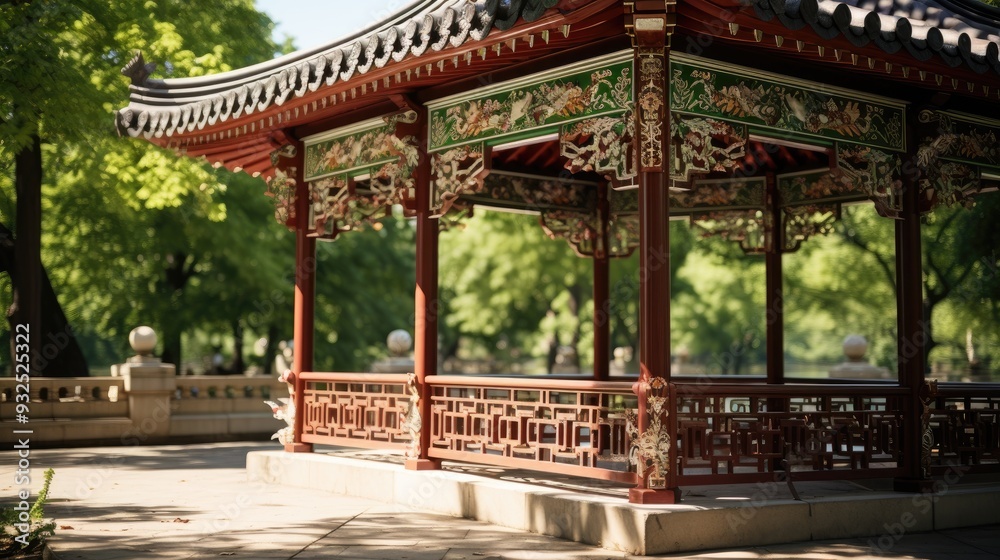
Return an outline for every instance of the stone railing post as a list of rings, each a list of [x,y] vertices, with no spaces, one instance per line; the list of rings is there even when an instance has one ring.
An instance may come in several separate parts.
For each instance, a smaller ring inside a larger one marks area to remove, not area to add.
[[[127,359],[125,364],[112,367],[112,375],[122,377],[124,381],[124,390],[128,398],[129,414],[132,424],[131,432],[122,437],[124,443],[142,443],[149,439],[168,437],[170,431],[171,399],[176,389],[176,367],[172,364],[165,364],[152,355],[157,341],[157,334],[149,326],[141,326],[132,330],[129,336],[129,341],[136,355]]]

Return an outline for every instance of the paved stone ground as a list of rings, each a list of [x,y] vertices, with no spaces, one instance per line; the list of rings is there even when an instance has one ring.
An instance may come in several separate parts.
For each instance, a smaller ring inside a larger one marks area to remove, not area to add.
[[[246,452],[275,447],[269,443],[229,443],[203,445],[35,450],[31,453],[33,490],[40,486],[42,470],[51,466],[56,472],[47,513],[60,526],[50,542],[51,557],[61,560],[140,560],[214,558],[280,559],[507,560],[536,560],[645,558],[469,520],[410,510],[402,507],[321,492],[247,482],[244,469]],[[869,539],[800,543],[756,548],[670,555],[659,558],[854,559],[867,557],[971,560],[1000,559],[1000,525],[902,536],[884,551],[871,549]],[[13,496],[16,456],[10,451],[0,453],[0,500],[6,503]]]

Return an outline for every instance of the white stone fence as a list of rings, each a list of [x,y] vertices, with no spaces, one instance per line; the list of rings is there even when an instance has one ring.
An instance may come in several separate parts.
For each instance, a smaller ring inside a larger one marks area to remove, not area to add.
[[[112,377],[30,378],[28,410],[20,423],[15,395],[25,392],[14,377],[0,378],[0,437],[3,444],[12,443],[14,430],[30,430],[31,446],[58,447],[85,445],[125,445],[193,441],[225,441],[245,439],[266,439],[286,424],[274,418],[271,409],[262,401],[288,398],[287,385],[273,376],[176,376],[174,365],[162,363],[148,354],[155,342],[155,334],[147,334],[153,341],[149,348],[132,341],[138,353],[124,364],[112,367]]]
[[[28,424],[17,424],[15,401],[16,382],[14,378],[0,378],[0,419],[3,442],[8,444],[13,429],[32,429],[31,444],[52,447],[98,444],[132,444],[171,441],[217,441],[266,438],[286,424],[273,418],[271,411],[262,401],[288,397],[287,385],[273,376],[198,376],[162,378],[161,390],[150,394],[139,389],[131,393],[126,390],[126,379],[122,377],[36,378],[30,380]]]

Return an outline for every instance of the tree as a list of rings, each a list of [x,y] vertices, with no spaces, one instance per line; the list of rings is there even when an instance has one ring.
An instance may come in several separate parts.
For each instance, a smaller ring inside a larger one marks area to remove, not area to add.
[[[219,201],[227,175],[206,169],[202,163],[173,156],[142,141],[116,139],[113,133],[113,110],[127,98],[126,83],[118,72],[136,49],[142,49],[150,60],[163,61],[163,76],[191,76],[227,70],[270,58],[277,48],[269,38],[272,23],[247,0],[216,0],[199,4],[197,11],[178,2],[74,1],[36,0],[0,5],[0,49],[5,79],[0,80],[0,136],[4,141],[0,156],[0,188],[17,194],[16,262],[12,267],[14,321],[26,320],[15,314],[41,308],[25,302],[32,286],[42,284],[20,276],[36,270],[42,177],[52,226],[45,229],[46,259],[53,263],[53,282],[64,294],[71,319],[94,318],[93,328],[101,335],[120,337],[130,315],[152,303],[131,289],[150,281],[147,273],[154,268],[164,289],[145,292],[165,296],[175,303],[159,310],[154,319],[165,322],[177,317],[177,295],[199,271],[196,259],[186,251],[195,222],[224,220],[226,207]],[[167,326],[167,353],[179,358],[179,339],[173,326]],[[48,371],[44,374],[86,374],[85,365],[77,364],[73,371]],[[154,240],[143,247],[141,236],[152,230]]]
[[[720,238],[710,237],[694,241],[690,231],[685,235],[678,235],[672,230],[672,253],[677,253],[676,247],[690,243],[676,274],[678,280],[672,292],[671,330],[674,348],[686,347],[692,357],[705,364],[707,372],[711,374],[740,374],[753,363],[763,361],[764,318],[765,314],[763,260],[759,257],[745,255],[735,243]]]
[[[376,227],[368,227],[361,231],[342,233],[332,242],[320,242],[317,247],[315,349],[314,364],[319,371],[368,371],[373,362],[387,355],[386,338],[390,331],[397,329],[412,329],[414,322],[415,236],[413,222],[397,217],[384,218]]]
[[[31,359],[30,373],[52,375],[85,374],[86,362],[65,358],[82,356],[70,331],[48,321],[42,322],[43,274],[40,255],[41,233],[42,136],[59,135],[74,138],[85,137],[88,122],[100,112],[99,100],[87,87],[75,92],[74,84],[86,84],[97,57],[87,53],[101,52],[94,47],[107,36],[108,30],[102,22],[114,20],[107,6],[95,1],[60,2],[38,1],[0,4],[0,64],[5,74],[0,81],[0,138],[4,138],[2,159],[13,160],[13,184],[16,197],[15,237],[7,241],[12,244],[11,258],[5,269],[11,276],[12,293],[7,314],[12,332],[16,326],[28,329],[34,348],[60,330],[69,332],[66,352],[58,351],[60,360]],[[59,304],[52,298],[44,304],[50,308]],[[87,22],[95,24],[84,31],[79,26]],[[60,371],[60,366],[68,367],[70,371]],[[50,315],[58,319],[61,311]]]
[[[443,233],[440,245],[440,289],[443,298],[441,320],[452,332],[446,343],[445,356],[455,353],[459,337],[467,339],[492,355],[495,349],[501,349],[515,361],[545,352],[550,371],[555,350],[562,342],[572,345],[578,356],[590,354],[581,351],[584,318],[582,311],[592,292],[591,261],[576,256],[565,241],[549,239],[534,217],[483,210],[465,222],[465,229]]]

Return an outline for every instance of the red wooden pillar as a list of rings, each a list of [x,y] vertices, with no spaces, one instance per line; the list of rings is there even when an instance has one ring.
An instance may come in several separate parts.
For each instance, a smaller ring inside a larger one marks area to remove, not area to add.
[[[766,326],[766,375],[768,384],[785,384],[784,360],[783,281],[783,263],[782,259],[785,242],[785,234],[780,199],[774,173],[766,173],[766,195],[765,219],[770,222],[769,231],[765,240]],[[767,402],[767,411],[775,413],[787,412],[786,400],[780,398],[769,398]],[[791,469],[791,465],[785,466],[782,459],[775,459],[771,466],[773,471]],[[780,429],[780,420],[775,419],[771,429]],[[774,446],[780,448],[780,438],[775,437]],[[784,454],[784,449],[777,449]]]
[[[288,174],[295,179],[295,224],[296,246],[293,332],[294,353],[292,369],[294,393],[293,397],[296,412],[294,423],[294,442],[285,446],[285,452],[312,452],[313,448],[312,444],[302,442],[302,438],[305,412],[304,399],[305,382],[301,378],[301,373],[311,371],[313,366],[314,316],[315,299],[316,239],[308,236],[309,194],[308,184],[304,180],[304,147],[302,143],[295,141],[295,155],[278,162]]]
[[[633,40],[635,76],[634,90],[638,165],[640,228],[640,298],[639,337],[640,379],[636,386],[639,399],[638,428],[642,438],[654,423],[662,422],[664,427],[658,440],[669,438],[669,451],[666,457],[646,457],[641,460],[661,461],[666,464],[665,488],[650,488],[648,472],[628,494],[631,503],[676,503],[681,496],[677,486],[676,435],[676,400],[673,388],[669,386],[670,370],[670,289],[668,180],[670,119],[668,83],[669,38],[675,24],[675,6],[672,2],[651,1],[633,3],[625,21]],[[666,418],[650,419],[647,410],[647,393],[655,377],[668,384]]]
[[[607,186],[601,186],[598,191],[598,206],[597,211],[599,232],[593,259],[593,290],[594,312],[593,322],[594,328],[593,373],[595,380],[604,381],[609,379],[610,355],[610,323],[608,231],[609,208]]]
[[[898,383],[910,390],[902,400],[903,423],[900,446],[900,459],[905,474],[893,481],[896,491],[929,492],[932,487],[928,474],[922,470],[922,405],[919,392],[924,383],[926,367],[924,348],[927,338],[923,313],[923,298],[919,182],[919,174],[916,155],[915,129],[920,126],[914,118],[907,126],[908,154],[903,166],[901,219],[895,221],[895,244],[896,258]]]
[[[783,337],[784,333],[783,312],[783,285],[782,254],[784,243],[784,228],[780,203],[780,193],[778,193],[774,173],[766,174],[767,217],[771,221],[770,234],[765,243],[766,321],[766,371],[768,384],[784,384]]]
[[[427,113],[425,108],[416,106],[417,118],[414,128],[414,137],[420,139],[419,160],[415,170],[416,236],[416,260],[414,369],[419,397],[419,409],[421,420],[419,457],[405,461],[405,468],[412,470],[430,470],[440,468],[440,460],[428,458],[431,428],[431,390],[427,377],[436,375],[438,352],[438,252],[439,230],[438,221],[432,217],[431,205],[430,158],[426,147],[427,131]],[[402,127],[396,129],[398,136]]]

